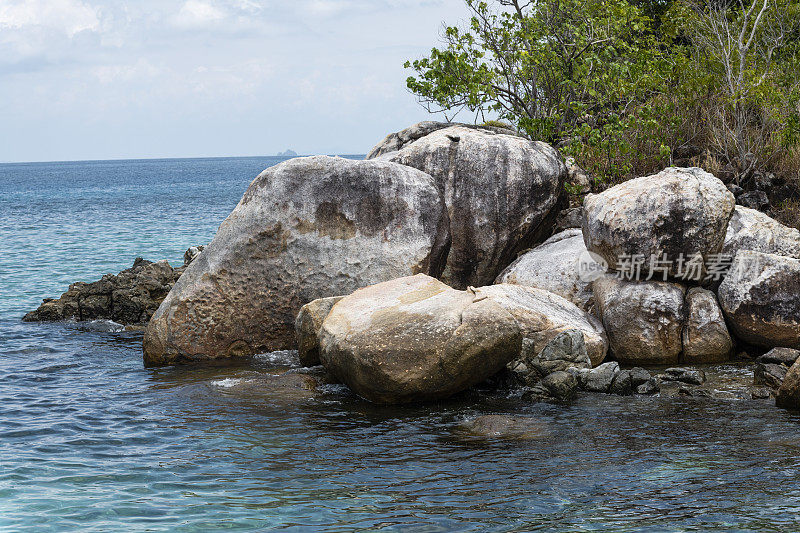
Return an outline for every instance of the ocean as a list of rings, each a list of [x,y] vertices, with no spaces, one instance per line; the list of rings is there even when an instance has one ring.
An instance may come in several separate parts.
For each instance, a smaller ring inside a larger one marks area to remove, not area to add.
[[[448,401],[421,406],[379,407],[360,400],[341,385],[324,385],[318,392],[273,390],[255,378],[265,373],[302,372],[292,351],[265,354],[248,361],[210,366],[145,369],[142,364],[141,333],[127,332],[110,322],[30,324],[20,320],[46,297],[58,297],[73,281],[91,281],[129,267],[137,256],[179,265],[188,246],[207,243],[257,173],[284,157],[0,164],[0,531],[202,531],[233,530],[346,531],[579,531],[794,530],[800,528],[800,417],[765,402],[705,398],[625,397],[586,394],[566,406],[530,403],[493,391],[472,390]],[[499,413],[532,418],[539,429],[536,439],[475,439],[458,430],[462,422],[478,415]]]

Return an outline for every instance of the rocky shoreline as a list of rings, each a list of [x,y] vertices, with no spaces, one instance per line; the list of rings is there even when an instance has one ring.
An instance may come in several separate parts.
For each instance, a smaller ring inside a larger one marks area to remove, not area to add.
[[[292,159],[262,172],[201,255],[177,269],[139,259],[131,269],[91,284],[75,284],[58,300],[48,300],[25,320],[45,320],[105,318],[128,324],[147,324],[143,344],[145,366],[196,364],[215,359],[238,358],[275,350],[298,349],[303,366],[322,365],[329,376],[369,401],[385,404],[410,403],[442,399],[474,386],[510,387],[527,400],[567,402],[579,391],[625,395],[670,394],[710,398],[723,392],[749,399],[775,398],[779,407],[800,408],[800,232],[740,204],[720,179],[698,168],[672,168],[584,196],[582,206],[568,209],[565,182],[589,189],[592,181],[554,148],[498,129],[425,122],[389,136],[363,162],[320,156]],[[733,392],[720,389],[728,369],[752,364],[754,382]]]

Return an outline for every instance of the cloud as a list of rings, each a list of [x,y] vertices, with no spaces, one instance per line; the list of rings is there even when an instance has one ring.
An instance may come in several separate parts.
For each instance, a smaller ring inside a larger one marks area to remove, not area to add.
[[[199,28],[212,26],[227,18],[228,13],[210,3],[199,0],[187,0],[174,18],[175,25],[181,28]]]
[[[79,32],[98,29],[100,22],[97,9],[83,2],[75,0],[0,0],[0,28],[7,30],[19,30],[42,29],[63,33],[69,37],[74,37]]]

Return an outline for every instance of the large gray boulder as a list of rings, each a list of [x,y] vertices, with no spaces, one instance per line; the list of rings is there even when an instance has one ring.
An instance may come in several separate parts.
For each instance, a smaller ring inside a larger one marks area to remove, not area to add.
[[[542,244],[525,253],[505,269],[496,279],[496,283],[506,283],[534,287],[546,290],[561,296],[587,312],[595,306],[591,286],[591,280],[582,262],[594,262],[588,254],[581,229],[569,229],[553,236]],[[602,266],[597,264],[598,270]]]
[[[295,347],[295,318],[302,305],[318,298],[351,293],[359,287],[418,273],[440,275],[449,239],[447,212],[433,178],[419,170],[385,161],[360,161],[318,156],[291,160],[266,170],[253,181],[236,208],[221,225],[215,238],[183,274],[150,321],[143,342],[145,365],[161,365],[251,354]]]
[[[771,254],[742,250],[736,254],[730,270],[718,290],[719,302],[736,336],[751,344],[770,347],[800,348],[800,260]]]
[[[608,349],[608,340],[602,325],[598,319],[582,310],[567,300],[553,293],[538,288],[507,284],[499,284],[472,289],[478,297],[492,299],[512,314],[519,324],[524,338],[523,345],[523,356],[534,356],[542,352],[549,343],[560,333],[577,329],[583,333],[585,347],[593,366],[599,365],[605,357]]]
[[[546,143],[530,141],[519,137],[458,126],[435,130],[403,146],[400,150],[382,154],[379,159],[403,164],[422,170],[435,178],[448,210],[450,220],[452,243],[442,281],[460,289],[490,284],[504,268],[514,260],[519,253],[547,235],[558,211],[557,206],[562,195],[565,166],[557,151]]]
[[[500,133],[508,135],[519,136],[515,131],[508,129],[494,126],[476,125],[461,123],[442,122],[432,121],[423,121],[397,132],[388,134],[383,140],[370,150],[366,158],[371,159],[378,157],[384,154],[397,151],[401,149],[405,146],[435,131],[455,126],[493,133]]]
[[[603,257],[613,270],[620,270],[620,257],[638,255],[644,258],[643,272],[648,272],[651,256],[660,259],[665,255],[672,264],[665,267],[670,276],[680,276],[678,258],[702,257],[705,261],[713,254],[718,254],[722,248],[728,223],[734,211],[735,200],[733,195],[718,178],[698,168],[668,168],[657,174],[628,181],[595,195],[588,195],[584,202],[584,215],[583,232],[587,248]]]
[[[433,278],[421,275],[401,278],[360,289],[339,301],[324,320],[320,334],[320,359],[327,370],[363,398],[378,403],[390,404],[420,402],[448,397],[495,374],[521,352],[522,334],[516,319],[492,298],[481,297],[473,292],[456,290]]]
[[[733,342],[729,333],[721,310],[716,297],[713,292],[697,287],[692,287],[687,293],[685,302],[686,320],[682,335],[683,347],[683,362],[695,364],[704,363],[717,363],[727,361],[731,354],[733,347]]]
[[[611,350],[619,363],[637,365],[669,364],[678,363],[682,348],[682,331],[685,320],[684,298],[685,288],[680,284],[656,281],[633,282],[621,280],[610,274],[593,281],[593,288],[597,311],[608,336]]]
[[[740,250],[747,250],[790,257],[800,259],[800,231],[786,226],[758,211],[737,205],[729,224],[722,252],[732,258]]]

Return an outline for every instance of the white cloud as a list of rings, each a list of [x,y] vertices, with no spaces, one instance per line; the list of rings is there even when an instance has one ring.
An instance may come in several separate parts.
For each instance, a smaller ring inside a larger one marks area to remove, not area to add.
[[[37,27],[62,32],[73,38],[77,33],[88,30],[96,30],[99,26],[100,22],[97,9],[83,2],[75,0],[0,0],[0,28],[8,30],[23,30]]]
[[[199,0],[187,0],[177,14],[174,20],[176,26],[184,28],[195,28],[211,26],[223,20],[227,17],[227,13],[223,10],[215,6],[210,3]]]

